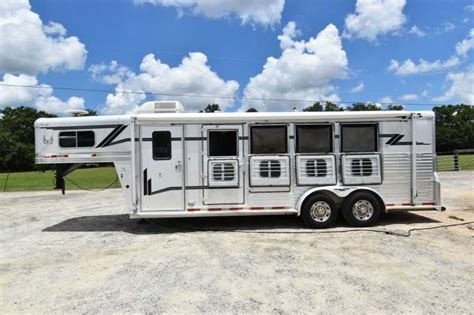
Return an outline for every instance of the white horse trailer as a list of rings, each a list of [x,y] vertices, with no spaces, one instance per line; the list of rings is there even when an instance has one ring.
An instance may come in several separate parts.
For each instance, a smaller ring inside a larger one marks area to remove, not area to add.
[[[396,210],[444,210],[440,203],[440,185],[435,169],[435,144],[434,113],[429,111],[415,112],[400,111],[342,112],[216,113],[183,113],[180,102],[148,102],[132,115],[55,118],[40,118],[35,123],[36,162],[40,164],[63,164],[59,171],[64,174],[85,163],[114,163],[130,213],[130,218],[159,218],[216,216],[275,215],[281,214],[301,216],[308,225],[318,228],[330,226],[341,213],[351,226],[364,226],[375,224],[381,213]]]

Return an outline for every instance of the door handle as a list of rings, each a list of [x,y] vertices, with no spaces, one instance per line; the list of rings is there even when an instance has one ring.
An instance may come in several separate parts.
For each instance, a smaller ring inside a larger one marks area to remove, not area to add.
[[[182,163],[181,161],[177,161],[177,164],[175,166],[175,170],[178,171],[182,171]]]

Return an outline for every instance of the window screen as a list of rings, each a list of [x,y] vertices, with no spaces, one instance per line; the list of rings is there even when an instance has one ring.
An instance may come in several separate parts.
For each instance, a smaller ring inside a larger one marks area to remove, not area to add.
[[[217,163],[213,165],[213,180],[216,181],[233,181],[235,177],[235,168],[233,164],[231,163]]]
[[[267,161],[262,161],[260,164],[260,176],[264,178],[277,178],[281,176],[281,166],[279,161],[275,160],[271,160]]]
[[[353,176],[371,176],[373,172],[372,167],[372,163],[370,159],[353,159],[351,165],[351,171]]]
[[[325,160],[321,159],[316,159],[318,160],[310,160],[306,162],[306,175],[309,177],[325,177],[327,174],[327,164]]]
[[[208,138],[209,149],[208,156],[237,156],[237,144],[238,146],[237,138],[237,130],[225,131],[221,131],[213,130],[208,132]]]
[[[342,152],[377,152],[377,125],[373,124],[368,125],[356,124],[348,125],[342,125]]]
[[[153,155],[153,159],[156,160],[166,160],[171,159],[171,133],[168,131],[155,131],[152,135]]]
[[[296,127],[296,153],[325,153],[332,152],[332,126],[328,125],[300,125]]]
[[[251,154],[276,154],[287,153],[287,128],[285,124],[280,126],[251,126]]]
[[[93,147],[95,144],[95,136],[93,131],[69,131],[65,132],[60,132],[59,137],[59,146],[64,148],[87,147]]]

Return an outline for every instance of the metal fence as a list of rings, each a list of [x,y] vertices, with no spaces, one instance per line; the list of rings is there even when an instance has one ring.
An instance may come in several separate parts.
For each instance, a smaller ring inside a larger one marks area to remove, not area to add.
[[[460,150],[452,152],[446,153],[438,153],[437,158],[436,164],[437,168],[437,171],[455,171],[470,170],[474,170],[474,149],[470,149],[468,150]]]

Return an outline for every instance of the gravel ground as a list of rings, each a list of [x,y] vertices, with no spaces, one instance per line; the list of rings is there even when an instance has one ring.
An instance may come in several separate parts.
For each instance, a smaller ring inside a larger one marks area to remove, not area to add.
[[[341,221],[335,229],[308,233],[296,217],[209,218],[202,219],[154,220],[144,222],[130,221],[126,215],[120,189],[94,193],[71,190],[63,197],[56,192],[0,193],[0,255],[1,259],[0,290],[0,313],[162,313],[322,313],[473,313],[474,297],[474,224],[413,232],[410,238],[365,231],[339,233],[350,229]],[[422,228],[474,220],[474,172],[441,173],[446,212],[393,213],[385,216],[376,229],[404,233],[413,228]]]

